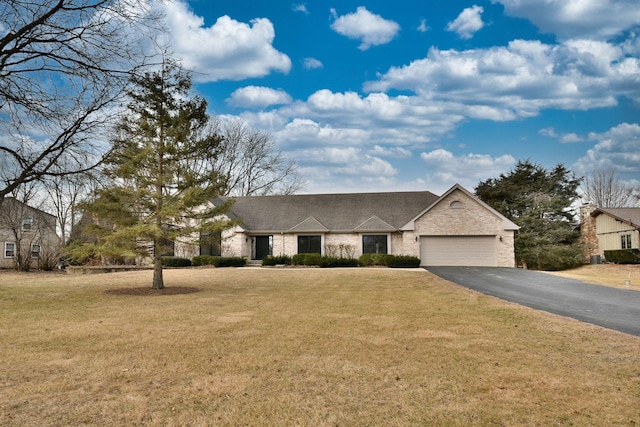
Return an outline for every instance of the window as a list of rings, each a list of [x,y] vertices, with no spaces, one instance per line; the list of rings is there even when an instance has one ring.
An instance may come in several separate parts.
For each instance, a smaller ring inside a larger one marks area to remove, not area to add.
[[[453,209],[463,209],[464,207],[463,203],[459,201],[453,201],[452,203],[451,201],[450,208]]]
[[[298,238],[298,254],[307,253],[316,253],[320,254],[322,253],[321,249],[322,245],[322,239],[320,235],[309,235],[305,236],[301,235]]]
[[[5,242],[4,249],[4,257],[7,258],[11,258],[15,257],[15,250],[16,246],[15,243],[11,242]]]
[[[632,242],[630,233],[625,235],[621,235],[621,248],[624,249],[631,249],[632,247]]]
[[[36,244],[32,244],[31,247],[31,257],[34,258],[39,258],[40,256],[41,249],[40,245]]]
[[[175,242],[171,240],[164,238],[159,238],[161,239],[157,242],[156,249],[157,250],[161,251],[161,256],[175,256]]]
[[[21,225],[22,231],[31,231],[33,228],[33,217],[29,216],[25,216],[22,220],[22,227]]]
[[[382,254],[387,254],[387,235],[363,235],[363,254],[367,253]]]
[[[204,255],[221,256],[221,243],[222,237],[220,232],[215,233],[202,233],[200,236],[200,255]]]

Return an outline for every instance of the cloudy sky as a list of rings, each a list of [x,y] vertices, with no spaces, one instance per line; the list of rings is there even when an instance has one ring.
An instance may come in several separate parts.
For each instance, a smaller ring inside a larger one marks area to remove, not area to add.
[[[510,171],[518,160],[529,160],[549,168],[561,162],[579,175],[599,167],[616,166],[621,179],[640,186],[640,9],[636,0],[493,0],[482,1],[358,0],[292,2],[284,0],[178,0],[164,5],[171,48],[187,68],[193,69],[197,89],[209,102],[210,112],[224,119],[240,118],[250,126],[270,131],[280,150],[297,162],[306,182],[303,193],[336,192],[427,190],[440,194],[457,182],[472,191],[479,181]]]

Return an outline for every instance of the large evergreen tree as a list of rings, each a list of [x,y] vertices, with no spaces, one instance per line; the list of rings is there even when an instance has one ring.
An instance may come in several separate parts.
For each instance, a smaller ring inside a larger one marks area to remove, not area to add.
[[[478,184],[475,189],[475,195],[521,227],[515,238],[515,246],[516,258],[519,264],[524,264],[531,268],[552,270],[571,267],[582,263],[581,249],[578,243],[579,233],[570,208],[572,204],[578,197],[577,190],[581,181],[561,163],[550,170],[526,160],[518,162],[514,170],[507,174],[501,174],[499,178],[491,178]]]
[[[95,196],[95,202],[87,207],[101,220],[95,228],[100,230],[99,253],[109,255],[137,255],[152,243],[154,266],[153,289],[162,289],[164,285],[162,270],[161,255],[167,251],[167,244],[182,236],[194,236],[202,232],[211,232],[228,225],[215,221],[216,217],[227,210],[229,206],[214,207],[207,203],[224,192],[223,178],[205,160],[217,155],[221,139],[217,136],[200,132],[207,124],[206,100],[191,94],[191,76],[174,62],[167,59],[159,71],[133,78],[134,87],[129,94],[130,102],[127,114],[123,116],[116,130],[112,150],[105,163],[104,173],[110,182]]]

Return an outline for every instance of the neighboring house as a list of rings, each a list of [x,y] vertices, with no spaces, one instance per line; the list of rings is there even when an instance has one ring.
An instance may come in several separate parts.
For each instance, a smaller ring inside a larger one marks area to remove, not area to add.
[[[0,259],[0,268],[14,268],[22,263],[22,269],[27,269],[24,264],[28,263],[30,268],[38,268],[45,263],[55,263],[48,267],[54,267],[61,241],[56,233],[56,218],[52,215],[27,205],[11,197],[6,197],[0,203],[0,248],[2,252]]]
[[[591,255],[598,255],[604,258],[604,251],[608,250],[631,249],[636,249],[640,248],[640,208],[595,208],[589,213],[592,220],[591,227],[588,226],[588,222],[583,220],[583,224],[584,230],[582,235],[595,233],[596,239],[591,238],[597,245],[591,245]],[[584,227],[585,222],[587,223],[587,227]]]
[[[458,184],[441,196],[428,192],[371,193],[236,197],[229,217],[238,220],[239,225],[222,233],[219,245],[212,244],[200,245],[200,254],[247,257],[252,260],[260,260],[269,255],[292,255],[300,253],[316,253],[357,257],[364,253],[379,253],[420,257],[422,265],[493,266],[515,267],[514,233],[519,227]]]

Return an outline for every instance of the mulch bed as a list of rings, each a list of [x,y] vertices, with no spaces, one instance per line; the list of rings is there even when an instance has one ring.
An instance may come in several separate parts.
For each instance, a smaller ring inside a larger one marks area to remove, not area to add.
[[[111,295],[138,296],[158,296],[173,295],[190,294],[202,291],[201,289],[195,287],[175,286],[170,287],[166,287],[163,289],[153,289],[150,287],[142,287],[122,288],[106,290],[105,293]]]

